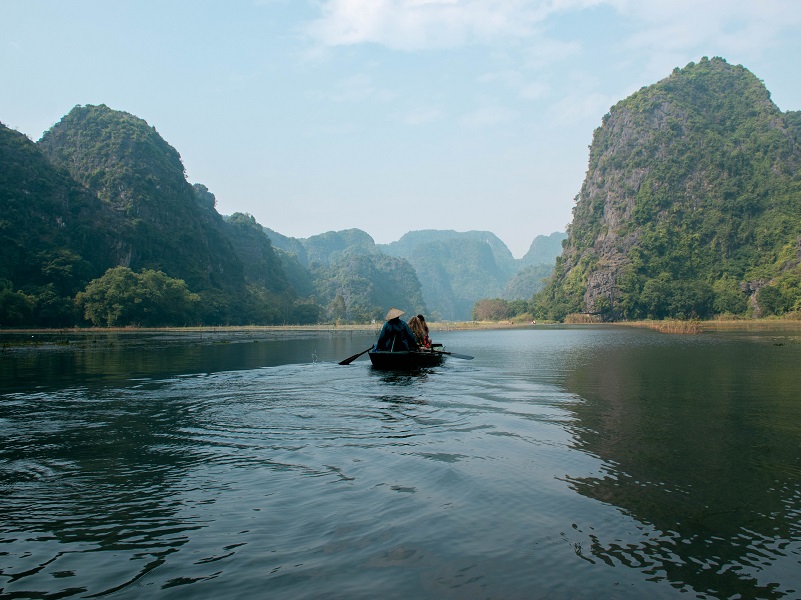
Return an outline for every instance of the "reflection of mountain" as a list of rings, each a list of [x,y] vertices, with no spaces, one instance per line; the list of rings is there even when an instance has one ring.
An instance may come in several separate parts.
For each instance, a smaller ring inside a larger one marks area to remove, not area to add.
[[[585,400],[572,408],[576,416],[575,438],[578,448],[605,461],[602,474],[567,479],[578,493],[614,506],[660,534],[629,543],[592,534],[591,555],[611,565],[626,564],[656,578],[715,597],[776,598],[784,595],[759,576],[759,571],[788,557],[783,546],[799,547],[798,503],[801,498],[801,474],[798,469],[798,436],[786,424],[797,423],[798,374],[790,355],[778,356],[772,344],[742,344],[731,346],[717,340],[704,343],[619,346],[588,354],[586,362],[568,377],[567,388]]]

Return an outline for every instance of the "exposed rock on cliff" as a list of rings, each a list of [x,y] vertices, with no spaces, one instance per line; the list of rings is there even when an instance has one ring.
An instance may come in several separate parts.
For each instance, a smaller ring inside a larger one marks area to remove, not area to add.
[[[772,282],[779,273],[778,256],[801,232],[801,182],[798,175],[801,162],[801,140],[798,113],[781,113],[760,80],[743,67],[707,58],[677,70],[667,79],[643,89],[615,105],[594,133],[587,175],[576,200],[567,241],[550,285],[539,297],[540,312],[554,319],[575,312],[597,313],[616,318],[650,318],[705,316],[721,312],[746,313],[749,306],[739,284],[759,279]]]

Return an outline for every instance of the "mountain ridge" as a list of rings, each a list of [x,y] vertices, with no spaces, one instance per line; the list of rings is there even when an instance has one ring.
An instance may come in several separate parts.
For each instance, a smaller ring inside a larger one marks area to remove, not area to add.
[[[352,229],[337,232],[331,231],[301,239],[284,236],[270,229],[264,228],[276,247],[295,255],[303,265],[324,264],[346,251],[373,255],[377,253],[408,261],[414,269],[422,287],[423,302],[418,305],[426,307],[432,319],[457,320],[471,320],[474,303],[488,295],[513,299],[527,299],[544,286],[543,280],[551,271],[565,234],[558,232],[545,236],[535,236],[527,253],[522,259],[515,259],[506,244],[489,231],[419,230],[407,232],[399,240],[386,244],[376,244],[371,236],[362,230]]]
[[[0,323],[60,326],[84,322],[83,301],[109,302],[113,284],[139,286],[137,302],[149,302],[157,287],[180,294],[187,308],[186,323],[228,324],[380,320],[389,304],[426,313],[434,319],[467,320],[476,301],[488,298],[516,300],[522,309],[550,269],[554,273],[530,305],[538,317],[562,320],[572,313],[587,313],[607,319],[664,318],[703,318],[718,314],[741,316],[777,315],[801,310],[801,111],[780,112],[763,83],[744,67],[705,57],[614,104],[594,133],[587,170],[567,232],[535,237],[527,254],[516,260],[500,238],[488,231],[421,230],[408,232],[395,242],[380,245],[361,229],[326,232],[301,240],[282,236],[243,212],[224,217],[216,211],[216,198],[203,184],[189,184],[179,153],[142,119],[101,105],[76,106],[37,143],[0,123],[0,292]],[[90,313],[102,321],[104,312],[95,305]],[[90,283],[99,281],[91,295],[81,293]],[[158,309],[138,313],[158,318]]]
[[[778,256],[792,252],[800,235],[801,185],[798,174],[801,161],[801,140],[798,115],[779,111],[762,82],[742,66],[731,66],[723,58],[703,59],[640,91],[614,105],[594,133],[587,174],[576,201],[564,251],[557,261],[554,277],[537,302],[540,316],[561,319],[570,313],[602,314],[605,318],[678,318],[705,317],[722,313],[759,315],[759,291],[780,275]],[[788,291],[782,302],[791,307],[797,297]]]

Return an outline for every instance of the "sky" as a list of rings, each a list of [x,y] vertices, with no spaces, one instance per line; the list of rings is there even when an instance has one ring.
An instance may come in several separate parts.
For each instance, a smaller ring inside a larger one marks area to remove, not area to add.
[[[351,0],[70,0],[0,0],[0,122],[37,140],[76,105],[101,104],[142,117],[181,154],[189,182],[205,184],[216,197],[219,213],[248,212],[261,224],[287,236],[304,238],[328,231],[359,227],[380,243],[390,243],[409,231],[422,229],[487,230],[499,236],[519,259],[537,236],[566,230],[586,171],[593,132],[615,103],[700,58],[718,56],[747,68],[764,82],[781,111],[801,110],[801,0]]]

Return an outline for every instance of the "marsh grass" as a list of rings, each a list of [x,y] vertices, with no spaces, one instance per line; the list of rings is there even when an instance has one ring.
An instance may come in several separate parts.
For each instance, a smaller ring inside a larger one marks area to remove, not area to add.
[[[701,333],[704,329],[704,323],[697,320],[675,320],[649,321],[632,321],[619,323],[619,324],[653,329],[661,333],[691,335]]]
[[[656,328],[660,333],[677,334],[682,334],[691,335],[701,333],[703,329],[701,322],[696,320],[682,321],[684,320],[666,320],[658,323]]]

